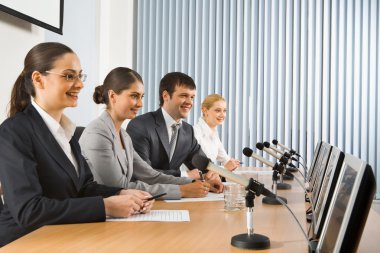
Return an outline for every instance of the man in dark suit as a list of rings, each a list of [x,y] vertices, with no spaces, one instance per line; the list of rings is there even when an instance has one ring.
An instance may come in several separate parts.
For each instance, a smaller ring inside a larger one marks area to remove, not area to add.
[[[181,120],[187,117],[193,105],[193,101],[196,91],[196,87],[192,78],[185,74],[178,72],[167,73],[161,80],[159,89],[160,97],[160,108],[156,111],[147,113],[137,117],[128,124],[127,131],[132,139],[134,147],[141,157],[157,170],[161,171],[166,174],[177,176],[187,176],[196,179],[200,178],[198,169],[192,164],[191,160],[196,153],[205,156],[194,135],[193,126]],[[180,167],[184,163],[190,170],[186,173],[180,171]],[[218,178],[208,173],[206,178]]]

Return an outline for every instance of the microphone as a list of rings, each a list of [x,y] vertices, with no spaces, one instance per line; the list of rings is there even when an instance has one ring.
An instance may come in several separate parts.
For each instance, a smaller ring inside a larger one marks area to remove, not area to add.
[[[243,154],[248,157],[251,157],[263,163],[264,164],[273,168],[274,166],[275,165],[271,162],[267,160],[253,152],[253,150],[247,147],[246,146],[243,150]]]
[[[243,154],[248,157],[251,157],[263,163],[264,164],[273,168],[273,170],[277,170],[279,173],[283,173],[284,169],[285,168],[277,163],[275,164],[267,160],[253,152],[253,150],[247,147],[246,146],[243,150]]]
[[[276,148],[273,146],[269,144],[271,143],[267,142],[263,142],[263,143],[266,148],[270,148],[276,152],[281,154],[284,155],[285,155],[285,153],[289,154],[290,156],[290,154],[286,152]]]
[[[262,194],[268,197],[269,196],[274,199],[277,196],[263,186],[265,185],[257,181],[252,178],[248,179],[237,175],[225,169],[214,164],[207,158],[203,156],[197,154],[192,158],[192,162],[197,168],[202,170],[206,168],[210,171],[215,172],[224,177],[241,185],[245,186],[247,193],[245,198],[246,200],[247,214],[246,212],[247,229],[247,233],[240,234],[236,235],[231,238],[231,245],[239,248],[250,249],[266,249],[270,247],[270,241],[269,237],[254,232],[253,225],[253,213],[254,201],[255,195],[258,196]]]
[[[283,155],[284,156],[280,156],[275,153],[270,149],[266,147],[265,146],[263,143],[258,142],[256,145],[256,149],[257,147],[258,149],[266,152],[280,161],[280,163],[287,165],[289,161],[289,159]],[[294,165],[290,163],[289,165],[290,167],[294,167]]]
[[[292,155],[295,155],[300,157],[300,156],[295,150],[291,149],[280,143],[275,139],[273,139],[272,142],[274,145],[278,145],[279,146],[285,150],[290,151],[288,152]]]
[[[268,142],[263,142],[264,146],[267,148],[269,148],[275,151],[276,152],[281,154],[286,157],[290,160],[290,159],[294,161],[298,161],[298,159],[294,158],[290,153],[283,151],[279,149],[278,149],[272,145]]]
[[[207,158],[203,156],[197,155],[196,155],[192,158],[192,162],[195,167],[201,170],[206,169],[206,168],[211,171],[215,172],[220,175],[232,181],[244,186],[247,190],[254,192],[256,196],[260,196],[261,194],[265,196],[274,197],[275,199],[276,195],[274,194],[269,190],[265,188],[263,184],[251,178],[249,179],[240,176],[233,173],[226,169],[221,167],[214,164]]]
[[[289,172],[298,172],[301,174],[305,181],[306,181],[306,178],[304,174],[295,166],[291,163],[291,160],[296,161],[300,164],[301,164],[305,171],[307,170],[304,165],[295,158],[291,156],[291,154],[280,150],[274,147],[268,142],[265,142],[263,143],[266,148],[270,148],[279,153],[281,153],[286,157],[289,159],[288,164],[291,168],[287,168],[289,169],[286,171],[285,170],[285,175],[287,175],[291,177],[294,176]]]
[[[287,202],[286,198],[281,197],[277,196],[277,191],[278,185],[277,180],[278,180],[277,176],[279,172],[280,173],[280,177],[284,171],[285,167],[281,164],[275,163],[274,165],[270,162],[258,155],[254,153],[253,154],[253,150],[247,147],[243,149],[243,154],[247,156],[247,157],[251,157],[255,159],[257,159],[267,165],[271,166],[273,169],[273,174],[272,178],[273,184],[272,186],[274,195],[276,196],[276,198],[270,197],[263,197],[262,202],[266,204],[277,205],[281,203],[279,202],[278,202],[277,198],[281,198],[286,204]],[[280,187],[284,187],[282,186],[280,185]]]
[[[279,156],[270,149],[265,147],[264,144],[259,142],[259,143],[256,144],[256,147],[260,150],[262,150],[266,152],[280,161],[280,164],[283,164],[284,166],[288,165],[292,167],[291,165],[295,166],[292,164],[288,164],[289,159],[284,156]],[[291,189],[291,185],[286,183],[283,183],[283,173],[281,173],[280,176],[280,183],[277,183],[277,188],[280,189]],[[294,177],[293,175],[292,177],[288,179],[293,179]]]

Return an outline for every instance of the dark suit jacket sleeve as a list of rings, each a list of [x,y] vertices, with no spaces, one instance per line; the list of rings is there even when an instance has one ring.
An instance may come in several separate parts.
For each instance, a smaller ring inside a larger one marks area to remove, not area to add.
[[[157,169],[156,170],[167,175],[171,175],[177,177],[181,177],[181,171],[178,169],[174,170],[174,169],[163,170]]]
[[[190,170],[196,168],[193,164],[191,163],[193,157],[197,154],[205,157],[208,159],[206,155],[201,148],[201,147],[198,143],[196,138],[195,137],[193,128],[190,125],[192,134],[191,143],[191,151],[184,162],[184,163]],[[202,173],[206,173],[209,171],[205,168],[197,168],[198,169],[202,171]]]
[[[0,162],[1,166],[0,173],[0,178],[4,192],[5,202],[12,217],[19,226],[29,230],[32,230],[44,225],[49,224],[78,223],[86,222],[105,221],[105,208],[102,196],[84,197],[86,198],[74,197],[65,197],[68,193],[62,189],[53,189],[57,192],[62,191],[61,197],[50,198],[45,195],[50,193],[44,191],[40,182],[39,174],[39,170],[46,169],[57,169],[55,168],[39,168],[38,161],[44,158],[44,153],[35,151],[38,148],[32,138],[33,132],[24,124],[20,122],[13,124],[9,124],[3,125],[0,129]],[[93,183],[89,183],[82,192],[93,192],[91,189]],[[60,180],[55,177],[50,180]],[[46,158],[45,152],[45,159],[53,159],[50,157]]]

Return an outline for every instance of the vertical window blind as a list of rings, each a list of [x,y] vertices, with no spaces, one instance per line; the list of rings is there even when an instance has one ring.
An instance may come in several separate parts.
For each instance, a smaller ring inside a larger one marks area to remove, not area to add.
[[[335,145],[345,152],[355,155],[368,162],[374,170],[378,180],[380,175],[377,170],[380,164],[380,122],[379,118],[380,104],[379,74],[380,70],[380,3],[376,0],[220,0],[137,0],[135,69],[143,76],[145,87],[144,112],[157,110],[159,102],[158,86],[162,75],[172,71],[181,71],[193,77],[197,86],[197,95],[194,102],[194,107],[187,121],[193,125],[201,115],[200,104],[208,94],[219,93],[227,99],[228,115],[220,130],[221,139],[230,155],[243,160],[245,165],[261,165],[254,160],[242,157],[242,148],[247,147],[254,149],[257,142],[275,139],[303,155],[310,165],[317,141],[322,140]]]

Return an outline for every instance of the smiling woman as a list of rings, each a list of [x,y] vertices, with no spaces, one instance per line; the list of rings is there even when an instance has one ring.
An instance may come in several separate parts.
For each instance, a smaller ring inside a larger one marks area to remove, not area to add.
[[[232,170],[236,169],[240,165],[239,161],[228,156],[220,139],[218,135],[217,127],[223,123],[225,119],[227,110],[226,105],[225,99],[221,95],[217,94],[211,94],[206,97],[202,103],[202,116],[194,127],[194,133],[196,138],[198,142],[209,159],[210,159],[214,162],[218,161],[222,163],[227,169]]]
[[[32,48],[25,58],[23,70],[14,84],[10,105],[9,118],[0,125],[0,162],[2,166],[0,172],[0,180],[2,184],[5,205],[0,214],[0,247],[44,225],[72,223],[95,222],[104,221],[106,216],[127,217],[136,213],[149,211],[152,205],[152,201],[146,201],[151,195],[145,192],[124,190],[119,187],[110,187],[98,184],[94,180],[87,163],[80,153],[80,147],[74,134],[75,126],[73,122],[63,114],[64,108],[77,106],[78,95],[82,88],[85,76],[82,72],[80,61],[76,54],[68,47],[62,44],[49,42],[39,44]]]
[[[124,120],[135,118],[142,105],[142,99],[144,95],[144,88],[141,77],[138,73],[128,68],[120,67],[112,70],[106,77],[103,84],[95,88],[93,98],[96,104],[102,103],[106,105],[106,110],[96,119],[87,126],[81,136],[80,141],[83,156],[87,159],[96,181],[103,183],[110,186],[144,190],[154,195],[165,193],[164,199],[178,199],[182,197],[200,197],[205,194],[201,187],[202,183],[198,182],[192,183],[192,179],[188,178],[183,178],[167,175],[154,169],[135,152],[130,136],[127,133],[121,126]],[[183,98],[187,100],[191,98]]]

